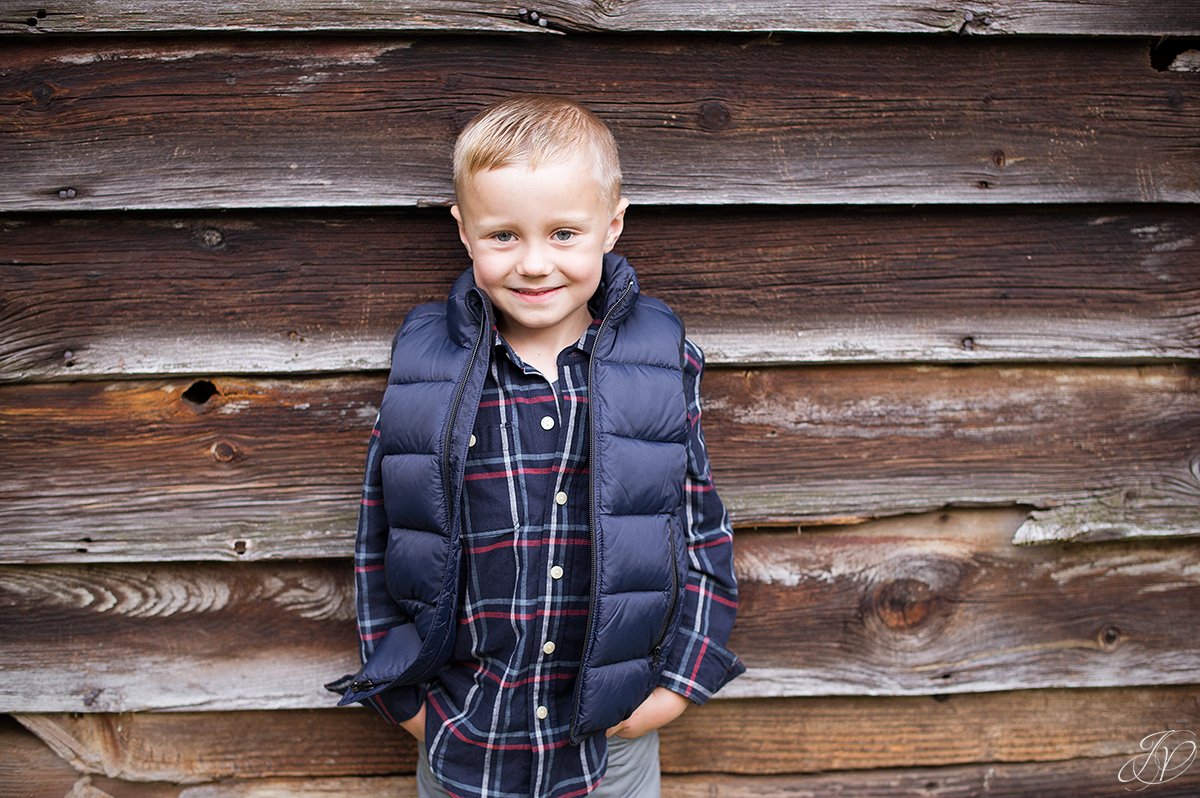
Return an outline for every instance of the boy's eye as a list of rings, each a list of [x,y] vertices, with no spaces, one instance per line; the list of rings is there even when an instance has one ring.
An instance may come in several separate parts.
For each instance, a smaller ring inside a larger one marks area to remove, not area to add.
[[[571,240],[575,235],[574,231],[562,229],[554,232],[553,236],[557,241],[564,242]]]
[[[510,243],[513,239],[513,234],[509,232],[503,231],[493,234],[493,236],[499,243]]]

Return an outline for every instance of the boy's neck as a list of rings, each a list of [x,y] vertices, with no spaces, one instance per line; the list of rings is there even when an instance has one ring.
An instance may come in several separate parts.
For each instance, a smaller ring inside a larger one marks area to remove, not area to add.
[[[575,324],[568,326],[564,324],[545,330],[530,330],[526,328],[511,329],[502,315],[498,315],[496,321],[498,330],[512,349],[525,361],[540,368],[545,373],[543,366],[554,366],[548,374],[554,374],[556,370],[557,356],[563,349],[576,343],[591,323],[591,316],[589,311]]]

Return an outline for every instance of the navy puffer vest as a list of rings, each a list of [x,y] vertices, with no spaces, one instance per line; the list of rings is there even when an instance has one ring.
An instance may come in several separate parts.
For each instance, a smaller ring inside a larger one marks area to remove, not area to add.
[[[684,506],[688,423],[682,377],[685,325],[661,300],[640,295],[636,273],[623,256],[605,254],[600,291],[603,315],[589,363],[589,487],[592,576],[587,630],[571,715],[570,741],[574,744],[627,718],[656,686],[679,623],[687,564]],[[462,524],[462,484],[468,446],[491,355],[492,305],[467,268],[454,283],[448,302],[419,304],[406,317],[394,341],[390,376],[380,408],[384,503],[390,530],[384,569],[390,594],[413,621],[389,629],[338,704],[363,700],[396,684],[417,684],[436,675],[452,654],[463,585]]]

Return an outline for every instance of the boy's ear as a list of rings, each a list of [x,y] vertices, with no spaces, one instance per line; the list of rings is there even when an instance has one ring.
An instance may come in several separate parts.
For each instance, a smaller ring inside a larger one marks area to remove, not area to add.
[[[604,251],[609,252],[613,249],[623,230],[624,214],[629,205],[629,200],[625,197],[621,197],[618,202],[616,207],[606,235]]]
[[[471,247],[465,229],[460,209],[457,204],[453,204],[450,209],[451,214],[456,219],[460,239],[467,251],[469,257],[473,257],[471,251]]]

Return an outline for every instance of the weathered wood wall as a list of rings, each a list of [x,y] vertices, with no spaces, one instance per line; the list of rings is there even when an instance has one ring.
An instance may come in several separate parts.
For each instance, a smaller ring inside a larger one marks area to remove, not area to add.
[[[649,291],[674,305],[709,358],[702,396],[716,481],[733,515],[742,604],[732,643],[749,672],[662,731],[667,796],[1127,795],[1117,775],[1147,734],[1172,728],[1200,734],[1200,124],[1200,6],[1191,0],[1038,2],[1030,0],[682,3],[560,0],[536,6],[544,27],[514,6],[447,0],[416,4],[73,1],[56,7],[0,0],[0,713],[0,796],[413,796],[414,741],[359,707],[336,709],[322,682],[356,667],[351,550],[366,436],[383,388],[389,337],[411,304],[439,297],[466,262],[448,214],[450,149],[457,130],[481,105],[516,89],[564,93],[590,104],[618,133],[633,204],[622,243]],[[1200,764],[1152,794],[1200,794]]]

